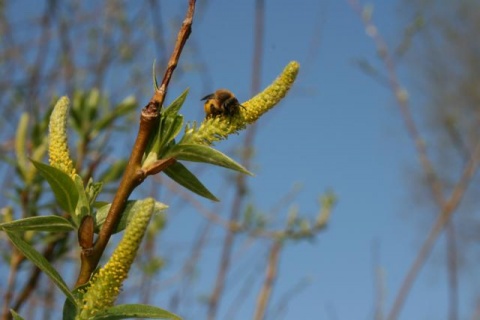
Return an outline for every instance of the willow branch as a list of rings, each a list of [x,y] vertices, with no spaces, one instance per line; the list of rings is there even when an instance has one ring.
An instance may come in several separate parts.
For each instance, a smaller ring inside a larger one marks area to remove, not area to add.
[[[195,0],[189,0],[189,4],[186,16],[177,37],[177,40],[160,87],[154,94],[147,106],[143,108],[140,119],[140,125],[136,140],[126,168],[118,189],[115,195],[107,217],[99,233],[98,238],[94,245],[92,252],[88,254],[81,253],[81,268],[77,279],[76,286],[84,284],[88,281],[92,273],[95,269],[106,247],[114,229],[120,218],[129,197],[133,190],[144,181],[148,173],[141,169],[141,162],[148,143],[149,139],[157,124],[159,119],[159,111],[164,102],[168,86],[185,44],[191,32],[191,28],[195,7]],[[165,159],[164,163],[158,165],[154,171],[158,172],[174,163],[174,159]]]

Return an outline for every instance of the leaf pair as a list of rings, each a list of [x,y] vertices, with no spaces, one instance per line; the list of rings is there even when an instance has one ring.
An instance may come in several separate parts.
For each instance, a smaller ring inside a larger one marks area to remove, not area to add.
[[[166,108],[162,110],[158,128],[147,149],[146,156],[143,163],[143,167],[147,167],[157,160],[173,158],[177,160],[206,163],[215,165],[252,175],[249,171],[239,164],[221,152],[209,146],[202,144],[192,144],[176,143],[175,139],[181,130],[183,123],[183,116],[178,113],[185,101],[188,92],[188,88]],[[180,162],[176,162],[165,170],[165,174],[173,180],[189,190],[201,196],[214,201],[219,201],[203,184],[199,179]]]

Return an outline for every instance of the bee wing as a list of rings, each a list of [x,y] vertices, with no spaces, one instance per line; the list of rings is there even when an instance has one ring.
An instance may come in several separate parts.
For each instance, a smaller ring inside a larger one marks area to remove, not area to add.
[[[210,99],[214,97],[214,96],[213,92],[212,94],[210,94],[202,98],[201,101]]]

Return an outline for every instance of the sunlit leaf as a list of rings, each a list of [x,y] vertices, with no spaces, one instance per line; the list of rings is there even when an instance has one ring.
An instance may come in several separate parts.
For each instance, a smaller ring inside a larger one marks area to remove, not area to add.
[[[181,130],[183,125],[183,116],[179,115],[172,115],[162,119],[159,146],[158,144],[157,150],[164,151],[166,145],[168,145],[178,134]],[[164,153],[162,151],[161,155]]]
[[[139,304],[125,304],[112,307],[93,317],[93,320],[114,320],[134,318],[155,319],[160,319],[181,320],[180,317],[168,311],[154,306]]]
[[[25,231],[29,230],[40,231],[63,232],[73,231],[75,228],[70,221],[60,216],[51,215],[49,216],[41,216],[29,217],[17,220],[10,222],[0,224],[0,230],[19,231]]]
[[[74,215],[72,215],[73,219],[77,226],[78,227],[84,216],[90,215],[90,203],[88,198],[84,187],[82,178],[78,175],[75,175],[74,179],[76,188],[77,189],[78,199]]]
[[[44,164],[33,160],[31,160],[34,165],[41,174],[47,181],[52,189],[53,192],[58,203],[62,209],[69,213],[73,213],[75,209],[78,199],[78,192],[75,184],[71,177],[67,174],[60,170],[49,165]]]
[[[113,233],[117,233],[123,231],[126,227],[134,215],[140,210],[141,210],[143,201],[147,200],[131,200],[128,201],[125,209],[122,214],[122,215],[113,232]],[[111,204],[108,204],[99,208],[95,216],[95,232],[98,232],[101,228],[105,221],[111,206]],[[169,207],[159,202],[155,202],[154,214],[158,214]]]
[[[154,87],[154,89],[156,92],[159,88],[158,83],[156,76],[156,60],[154,60],[152,67],[152,75]]]
[[[180,144],[171,149],[167,156],[172,157],[178,160],[183,160],[188,161],[208,163],[241,172],[246,174],[253,175],[248,170],[238,163],[224,154],[217,150],[209,146],[201,145],[188,145]]]
[[[184,166],[181,163],[177,162],[162,171],[173,180],[189,190],[201,196],[214,201],[219,201],[199,180],[199,179]]]
[[[95,136],[100,131],[105,128],[110,126],[115,120],[131,112],[137,108],[137,103],[134,97],[130,97],[132,96],[126,98],[110,112],[104,117],[98,121],[97,120],[93,126],[92,136]]]
[[[17,314],[14,310],[10,309],[11,315],[12,313],[12,318],[15,320],[24,320],[24,318]]]
[[[33,263],[49,277],[54,283],[66,296],[72,303],[76,303],[75,299],[68,287],[60,275],[46,259],[37,251],[29,244],[22,239],[19,235],[14,232],[6,231],[7,235],[16,248],[29,260]]]
[[[167,116],[174,114],[177,114],[180,109],[182,106],[188,94],[189,90],[188,87],[184,92],[171,103],[168,107],[164,109],[162,113]]]

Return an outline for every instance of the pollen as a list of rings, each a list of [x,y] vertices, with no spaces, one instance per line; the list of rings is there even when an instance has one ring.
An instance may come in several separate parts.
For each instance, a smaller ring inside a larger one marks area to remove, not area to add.
[[[251,124],[258,120],[261,116],[280,102],[288,92],[293,84],[297,76],[300,67],[298,62],[292,61],[286,66],[281,74],[264,90],[249,100],[240,104],[244,107],[241,107],[238,114],[231,117],[223,117],[209,118],[203,121],[198,128],[194,125],[186,128],[184,137],[178,144],[204,144],[209,145],[216,141],[226,139],[229,135],[237,132],[243,129],[249,124]]]
[[[123,281],[128,277],[128,273],[133,262],[151,217],[154,212],[155,202],[153,198],[144,199],[138,212],[134,216],[125,230],[124,236],[108,261],[91,280],[91,285],[88,289],[83,298],[83,309],[76,319],[89,319],[97,313],[112,306],[120,293]]]
[[[70,100],[65,96],[59,99],[54,108],[50,117],[49,128],[49,161],[50,165],[66,173],[72,177],[75,175],[75,169],[69,153],[67,131],[67,122]]]

